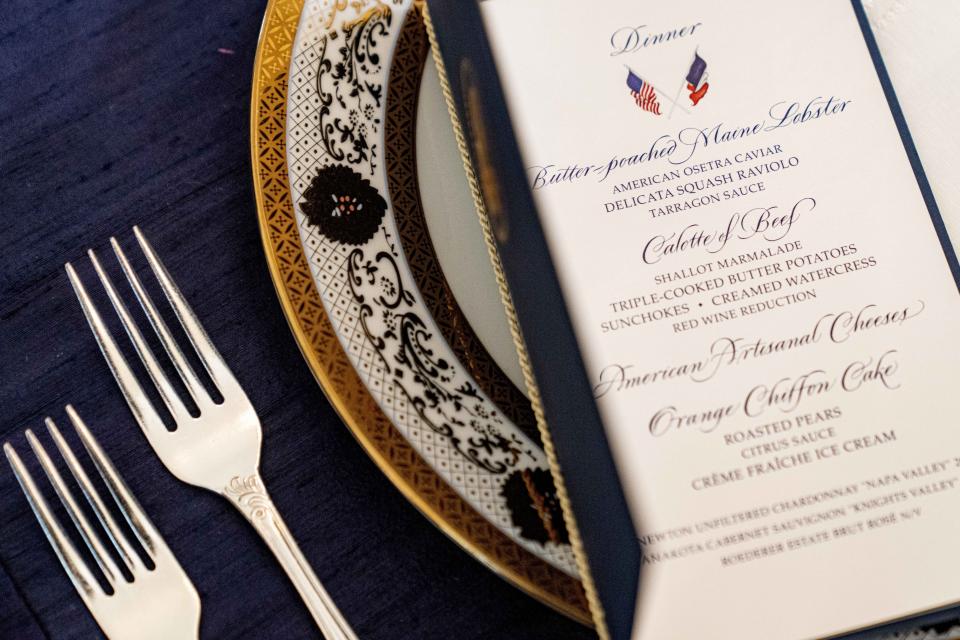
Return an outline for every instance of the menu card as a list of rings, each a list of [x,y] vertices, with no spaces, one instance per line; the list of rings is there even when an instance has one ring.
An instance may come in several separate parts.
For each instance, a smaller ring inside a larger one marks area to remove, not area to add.
[[[581,3],[568,0],[486,0],[480,6],[532,191],[644,553],[633,637],[642,640],[670,638],[810,638],[844,633],[960,602],[960,413],[960,301],[957,262],[857,3],[827,0],[788,4],[757,0]]]

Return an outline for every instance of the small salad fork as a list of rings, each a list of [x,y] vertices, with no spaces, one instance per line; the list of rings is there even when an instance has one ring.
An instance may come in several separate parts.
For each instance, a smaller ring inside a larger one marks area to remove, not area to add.
[[[51,418],[45,420],[48,432],[127,570],[126,577],[83,512],[44,447],[30,429],[26,430],[27,440],[110,588],[112,594],[104,589],[66,534],[10,442],[4,444],[4,453],[36,517],[65,570],[85,604],[109,640],[197,640],[201,608],[199,597],[193,585],[109,459],[72,406],[67,405],[66,411],[73,426],[117,505],[153,566],[148,567],[121,530],[67,442]]]
[[[147,239],[135,225],[133,232],[159,285],[222,401],[216,401],[203,385],[115,238],[109,242],[126,278],[185,389],[199,413],[193,416],[174,388],[93,250],[86,252],[113,307],[176,427],[169,431],[119,349],[71,263],[64,267],[102,352],[138,424],[164,465],[180,480],[222,494],[246,517],[263,539],[290,578],[326,640],[356,640],[356,636],[312,570],[268,494],[260,477],[261,424],[252,404],[212,342]]]

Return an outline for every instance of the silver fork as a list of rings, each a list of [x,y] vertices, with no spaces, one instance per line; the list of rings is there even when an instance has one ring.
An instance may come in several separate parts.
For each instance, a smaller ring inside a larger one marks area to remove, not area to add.
[[[200,415],[193,417],[170,382],[92,249],[87,251],[90,260],[139,357],[177,427],[169,432],[118,348],[72,265],[65,264],[67,274],[108,364],[142,430],[164,465],[180,480],[219,493],[239,509],[264,540],[289,577],[327,640],[357,640],[355,635],[310,567],[265,489],[259,473],[261,426],[254,408],[146,238],[136,226],[132,229],[164,294],[223,401],[218,403],[206,391],[115,238],[109,240],[122,270]]]
[[[25,495],[47,538],[80,596],[106,636],[112,640],[197,640],[200,615],[200,600],[195,588],[111,462],[72,406],[67,405],[66,412],[84,446],[140,544],[154,564],[152,569],[147,567],[110,513],[68,444],[50,417],[45,420],[48,432],[132,578],[127,580],[82,511],[44,447],[30,429],[25,431],[28,442],[113,593],[109,594],[103,589],[64,531],[12,445],[4,443],[4,452]]]

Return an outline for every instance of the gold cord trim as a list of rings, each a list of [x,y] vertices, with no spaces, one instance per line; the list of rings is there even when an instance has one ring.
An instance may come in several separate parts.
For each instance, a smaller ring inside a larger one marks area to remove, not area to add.
[[[609,640],[609,633],[605,623],[605,616],[590,570],[587,558],[569,500],[564,481],[550,434],[546,422],[540,395],[505,276],[476,175],[470,157],[463,129],[456,110],[452,92],[436,38],[433,23],[426,3],[418,0],[422,7],[424,24],[430,41],[433,57],[438,70],[440,83],[453,127],[458,148],[462,160],[490,259],[496,276],[497,284],[521,367],[527,392],[532,406],[551,470],[580,575],[597,632],[601,640]]]

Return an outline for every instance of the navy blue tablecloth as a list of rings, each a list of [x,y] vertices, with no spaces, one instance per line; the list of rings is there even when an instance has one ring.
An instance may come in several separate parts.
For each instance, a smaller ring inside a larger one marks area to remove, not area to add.
[[[65,426],[64,404],[73,403],[92,427],[194,581],[203,601],[201,638],[319,638],[298,597],[253,531],[222,498],[176,481],[159,462],[134,423],[84,321],[62,267],[73,260],[87,280],[93,277],[83,251],[90,246],[109,258],[108,238],[114,234],[132,251],[131,225],[139,224],[150,237],[257,407],[264,426],[262,473],[306,556],[363,639],[586,639],[594,634],[544,607],[499,579],[442,535],[398,493],[363,452],[325,400],[302,359],[277,302],[260,247],[249,160],[248,109],[251,72],[264,0],[199,1],[4,0],[0,6],[0,439],[11,441],[41,479],[22,432],[27,426],[42,431],[41,419],[49,414]],[[93,638],[100,635],[43,537],[8,467],[0,460],[0,639]]]

